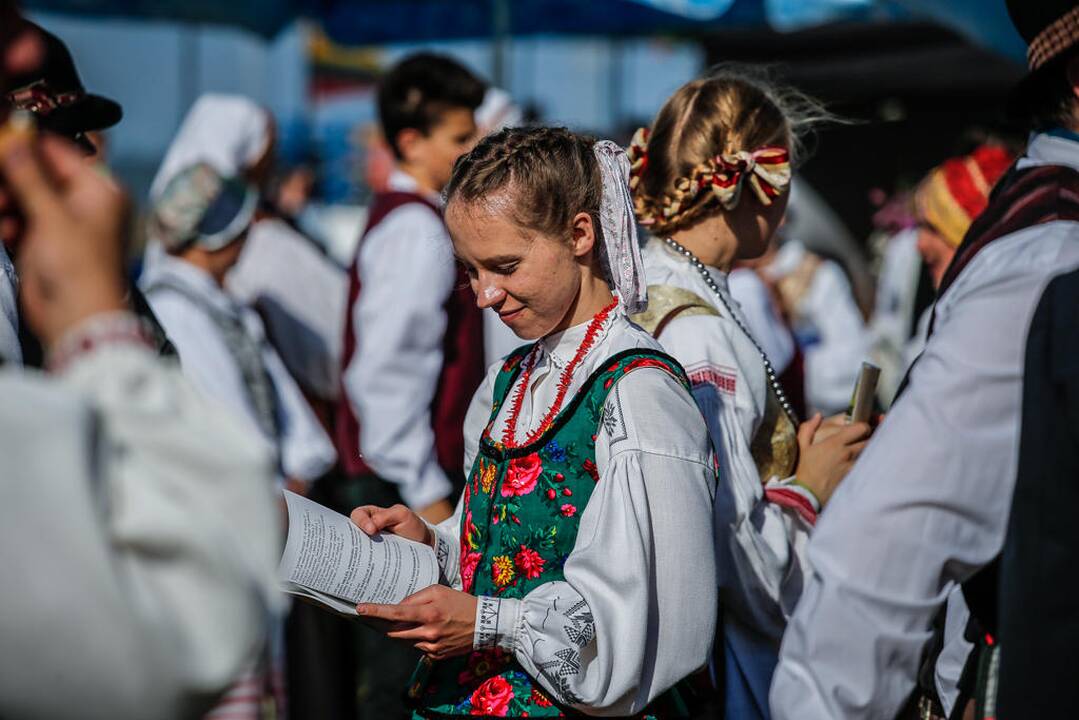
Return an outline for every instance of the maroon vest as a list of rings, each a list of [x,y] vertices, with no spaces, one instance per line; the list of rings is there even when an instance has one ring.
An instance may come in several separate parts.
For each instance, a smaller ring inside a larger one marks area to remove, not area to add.
[[[452,480],[461,479],[464,454],[463,425],[468,406],[484,375],[483,319],[463,271],[458,268],[455,286],[443,304],[447,315],[447,326],[443,341],[443,364],[430,410],[438,463]],[[350,475],[366,474],[372,472],[360,456],[360,424],[353,411],[342,381],[341,398],[337,406],[334,431],[336,445],[342,468]],[[435,205],[419,195],[405,192],[388,192],[376,195],[371,206],[367,226],[359,243],[394,210],[409,203],[418,203],[428,208],[441,219],[441,213]],[[365,339],[355,337],[353,311],[361,290],[359,274],[359,248],[350,269],[347,312],[342,353],[342,375],[354,356],[358,342]],[[416,238],[401,238],[402,242],[416,241]],[[384,308],[385,312],[393,312],[393,308]]]

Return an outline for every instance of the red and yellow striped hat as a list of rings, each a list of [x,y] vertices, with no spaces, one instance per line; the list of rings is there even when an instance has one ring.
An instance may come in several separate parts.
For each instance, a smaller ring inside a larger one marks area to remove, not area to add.
[[[915,205],[918,218],[934,227],[940,236],[953,246],[958,246],[975,218],[986,208],[992,188],[1013,162],[1014,157],[1005,147],[995,144],[987,144],[979,147],[969,155],[950,159],[932,170],[922,182],[915,195]]]

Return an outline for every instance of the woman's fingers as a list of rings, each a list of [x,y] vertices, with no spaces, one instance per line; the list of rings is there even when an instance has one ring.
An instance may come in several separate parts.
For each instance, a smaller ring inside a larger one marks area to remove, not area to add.
[[[797,439],[800,446],[804,448],[811,444],[816,433],[822,422],[822,417],[820,413],[817,413],[800,425],[797,432]]]
[[[386,604],[365,603],[356,605],[358,615],[400,623],[422,624],[424,615],[421,607],[396,604]]]
[[[350,520],[360,529],[365,533],[369,535],[377,534],[379,530],[372,517],[372,512],[377,509],[375,506],[362,506],[354,509],[350,514]]]

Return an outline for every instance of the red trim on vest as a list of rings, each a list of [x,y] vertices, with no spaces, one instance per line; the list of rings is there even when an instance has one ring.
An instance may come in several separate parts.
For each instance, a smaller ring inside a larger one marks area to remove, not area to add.
[[[459,267],[454,288],[443,304],[447,315],[447,327],[443,340],[443,363],[431,408],[431,420],[435,437],[436,455],[440,466],[451,479],[461,479],[464,454],[463,423],[469,404],[484,375],[482,316],[463,272]],[[334,437],[342,469],[351,476],[373,472],[360,456],[360,425],[352,410],[344,384],[343,374],[354,356],[357,342],[354,331],[353,309],[361,291],[358,247],[349,274],[348,302],[342,350],[342,388],[335,414]],[[371,206],[367,225],[359,243],[394,210],[409,203],[418,203],[427,207],[442,219],[439,209],[423,196],[407,192],[387,192],[376,195]]]

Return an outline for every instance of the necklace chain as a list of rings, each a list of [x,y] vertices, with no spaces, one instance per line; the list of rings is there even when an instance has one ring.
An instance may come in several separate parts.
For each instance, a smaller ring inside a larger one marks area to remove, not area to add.
[[[593,344],[601,327],[618,303],[616,299],[592,319],[574,356],[564,369],[559,380],[557,393],[551,407],[540,423],[536,430],[529,434],[521,446],[530,444],[536,440],[551,426],[563,403],[575,370]],[[510,414],[502,435],[503,446],[511,448],[520,446],[515,441],[517,423],[522,408],[524,395],[528,391],[532,373],[537,362],[536,355],[541,343],[537,342],[526,359],[527,365],[522,373],[520,384],[512,402]]]
[[[796,427],[799,423],[798,419],[778,380],[777,373],[764,350],[744,323],[730,305],[706,267],[690,250],[668,237],[664,241],[669,247],[685,257],[692,267],[703,279],[711,291],[720,302],[737,325],[753,345],[761,357],[769,383],[777,398],[779,403]]]

